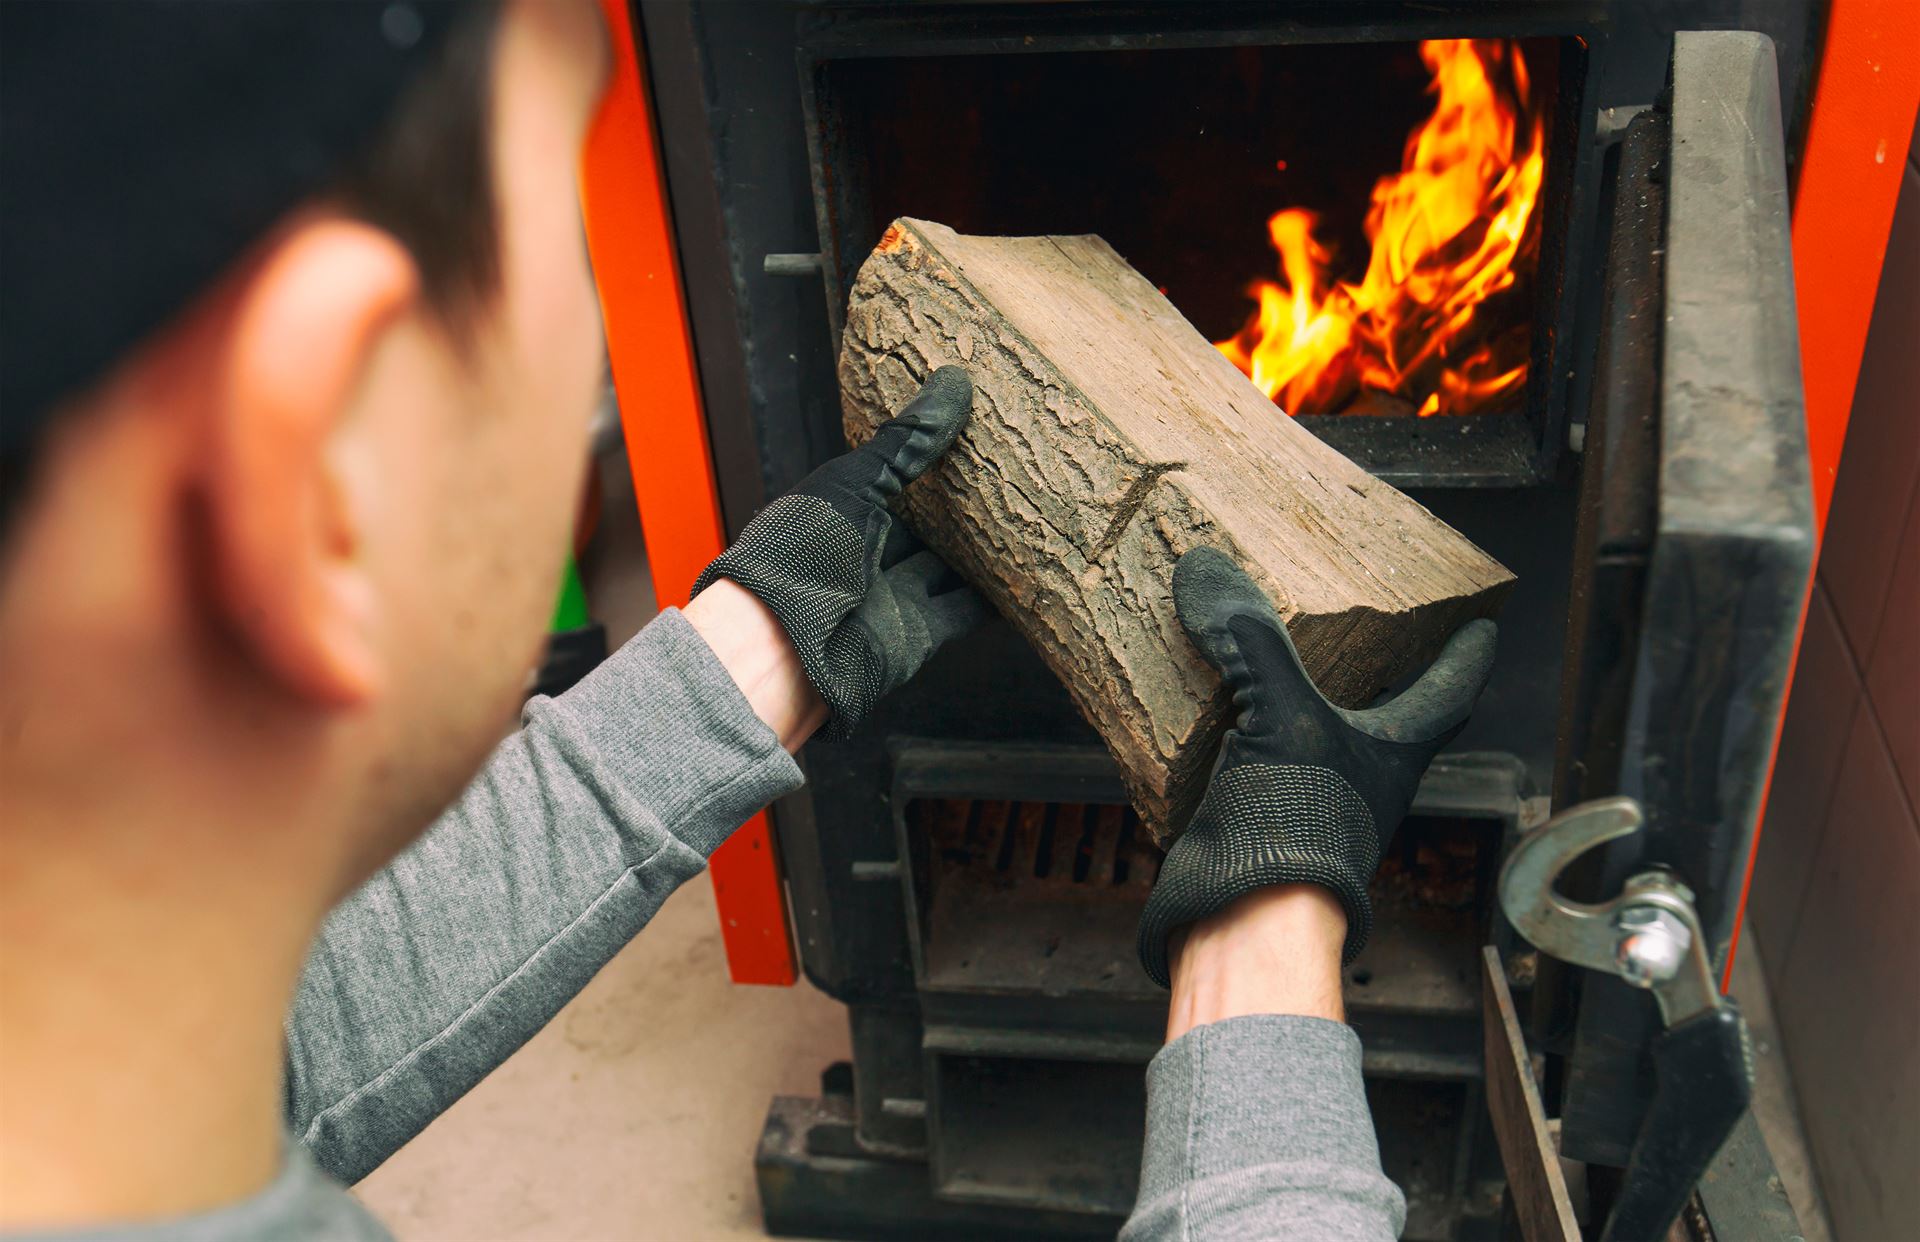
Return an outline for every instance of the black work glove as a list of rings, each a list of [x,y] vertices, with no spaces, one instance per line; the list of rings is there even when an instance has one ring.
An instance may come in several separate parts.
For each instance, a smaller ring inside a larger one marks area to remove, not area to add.
[[[826,735],[844,738],[879,698],[909,679],[942,644],[972,629],[988,612],[987,604],[932,552],[924,549],[888,507],[891,501],[948,449],[971,414],[972,384],[963,368],[948,365],[935,371],[899,415],[881,426],[866,444],[823,465],[759,513],[696,581],[694,595],[719,577],[730,578],[760,598],[776,616],[793,643],[808,678],[831,710]]]
[[[1192,641],[1232,691],[1239,720],[1226,734],[1206,793],[1184,834],[1170,848],[1141,919],[1138,947],[1147,974],[1169,987],[1168,935],[1263,886],[1307,882],[1326,886],[1340,899],[1348,918],[1343,963],[1352,961],[1369,936],[1372,915],[1366,888],[1387,843],[1411,804],[1417,784],[1436,753],[1461,730],[1491,670],[1496,632],[1492,621],[1474,620],[1455,632],[1427,673],[1390,703],[1358,711],[1339,708],[1321,696],[1303,667],[1284,625],[1261,590],[1227,556],[1205,547],[1183,555],[1174,572],[1175,608]]]

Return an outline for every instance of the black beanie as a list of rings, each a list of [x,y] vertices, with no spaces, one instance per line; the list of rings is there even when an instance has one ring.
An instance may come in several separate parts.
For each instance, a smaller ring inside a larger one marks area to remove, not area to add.
[[[423,0],[0,0],[0,456],[11,456],[31,441],[54,403],[87,384],[181,308],[294,205],[324,189],[388,118],[406,84],[432,60],[460,6]]]

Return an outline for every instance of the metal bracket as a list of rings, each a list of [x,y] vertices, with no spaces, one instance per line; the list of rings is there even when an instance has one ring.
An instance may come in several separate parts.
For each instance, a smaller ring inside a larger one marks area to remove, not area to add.
[[[819,252],[809,253],[768,253],[762,259],[762,271],[768,275],[795,277],[818,276],[823,272],[823,257]]]
[[[1574,901],[1555,891],[1556,878],[1579,856],[1603,843],[1639,832],[1644,821],[1637,801],[1618,796],[1582,803],[1521,839],[1503,868],[1499,892],[1504,912],[1519,933],[1542,952],[1576,965],[1618,975],[1628,983],[1654,992],[1666,1027],[1721,1005],[1690,889],[1665,870],[1648,870],[1628,878],[1619,896],[1598,905]]]
[[[1719,994],[1690,890],[1668,871],[1650,870],[1631,876],[1618,896],[1597,905],[1575,901],[1556,892],[1557,877],[1588,849],[1638,832],[1644,823],[1640,805],[1632,798],[1616,797],[1581,803],[1521,838],[1503,868],[1499,885],[1502,909],[1519,934],[1543,952],[1576,965],[1615,975],[1654,994],[1665,1030],[1653,1043],[1656,1093],[1635,1141],[1625,1182],[1601,1235],[1602,1241],[1663,1236],[1751,1099],[1751,1068],[1744,1025],[1734,1004]]]

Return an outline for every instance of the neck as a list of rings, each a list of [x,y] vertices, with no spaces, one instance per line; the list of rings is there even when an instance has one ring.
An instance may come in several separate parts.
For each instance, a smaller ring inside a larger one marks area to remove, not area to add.
[[[160,1219],[204,1211],[237,1201],[263,1188],[274,1177],[283,1154],[283,1021],[322,904],[290,895],[269,860],[251,854],[245,833],[218,830],[204,817],[127,814],[106,824],[10,795],[6,827],[0,834],[0,1025],[0,1230]],[[277,835],[268,825],[255,825],[255,839]],[[21,774],[0,772],[0,785]]]
[[[67,414],[44,448],[35,491],[0,545],[0,758],[0,1232],[174,1218],[240,1201],[272,1181],[283,1155],[283,1023],[312,934],[347,878],[343,749],[332,716],[318,716],[255,669],[209,607],[198,507],[182,495],[194,443],[182,418],[135,405]]]

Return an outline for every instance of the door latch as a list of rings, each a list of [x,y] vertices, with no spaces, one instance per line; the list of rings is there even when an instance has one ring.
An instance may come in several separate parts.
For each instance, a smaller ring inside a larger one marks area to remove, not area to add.
[[[1502,868],[1499,887],[1502,910],[1519,934],[1542,952],[1575,965],[1612,974],[1654,994],[1664,1027],[1651,1048],[1656,1078],[1653,1099],[1632,1146],[1626,1177],[1600,1236],[1604,1242],[1662,1238],[1752,1098],[1752,1071],[1745,1025],[1736,1005],[1719,993],[1691,891],[1671,873],[1653,868],[1631,876],[1612,900],[1596,904],[1574,901],[1556,891],[1556,880],[1578,857],[1601,844],[1639,832],[1645,822],[1639,804],[1629,797],[1588,801],[1564,811],[1522,838]]]

